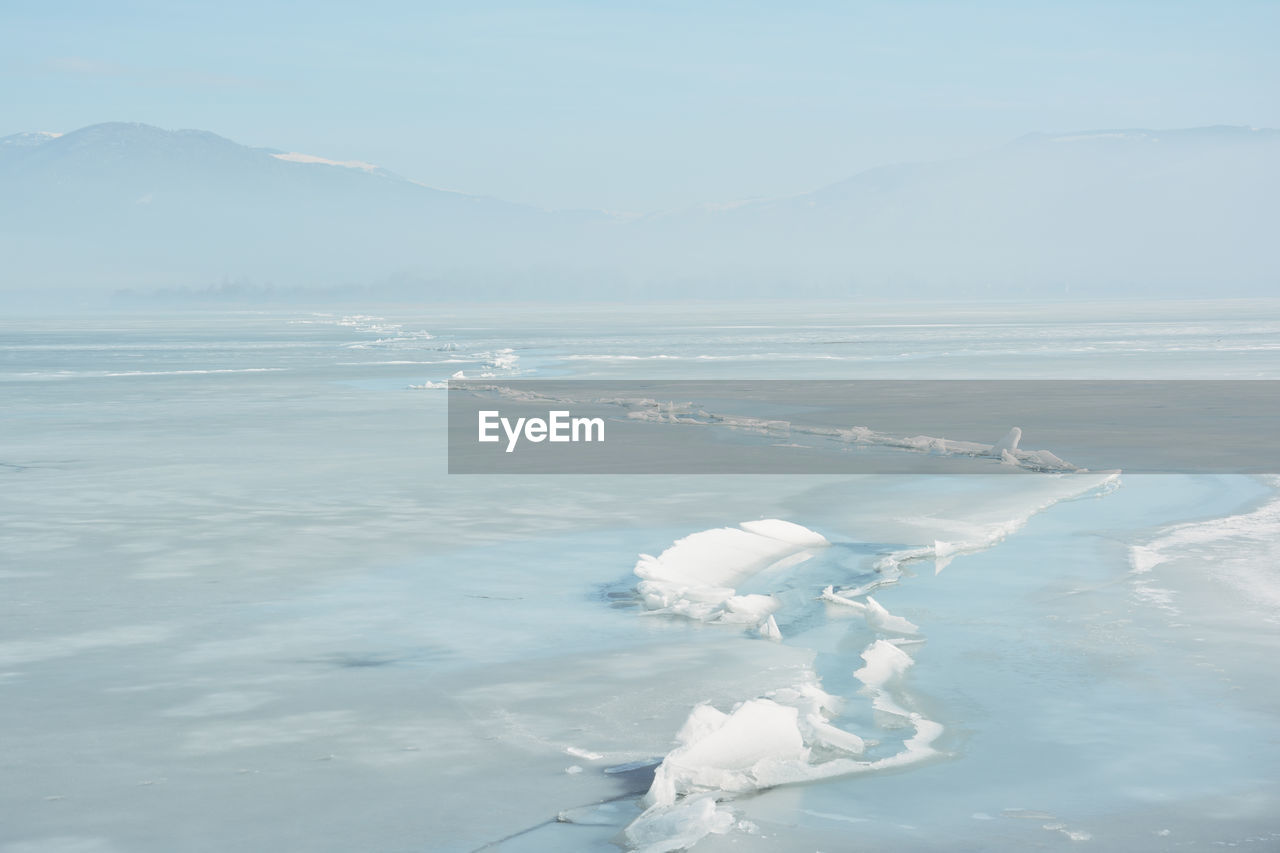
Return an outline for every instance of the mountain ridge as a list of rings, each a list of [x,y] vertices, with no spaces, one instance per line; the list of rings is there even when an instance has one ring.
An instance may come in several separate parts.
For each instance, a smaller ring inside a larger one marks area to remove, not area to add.
[[[367,173],[381,175],[438,192],[473,198],[502,199],[498,196],[443,189],[420,180],[407,177],[384,167],[362,161],[338,161],[319,155],[276,148],[247,146],[211,131],[187,128],[170,130],[141,122],[101,122],[66,132],[26,131],[0,137],[0,148],[9,145],[21,148],[31,148],[58,139],[75,139],[79,133],[124,129],[160,136],[204,138],[291,162],[358,169]],[[1241,140],[1280,141],[1280,129],[1218,124],[1185,128],[1158,129],[1144,128],[1110,128],[1079,131],[1029,132],[1006,143],[1004,147],[1042,143],[1109,140],[1138,140],[1158,142],[1163,138],[1177,139],[1198,138],[1208,135],[1229,135]],[[712,201],[645,212],[614,213],[596,208],[558,208],[509,202],[524,207],[551,212],[592,212],[636,218],[699,208],[727,209],[749,203],[773,201],[816,193],[857,180],[862,176],[906,166],[918,167],[969,159],[965,156],[928,160],[897,162],[868,167],[832,183],[783,195]]]
[[[1165,130],[1130,129],[1029,134],[967,158],[879,166],[822,187],[785,196],[707,204],[637,215],[588,210],[550,210],[432,187],[369,163],[245,146],[207,130],[166,130],[141,123],[107,122],[64,133],[26,132],[0,138],[0,244],[8,259],[0,290],[206,287],[215,281],[242,280],[296,287],[364,286],[389,279],[421,282],[424,295],[454,287],[509,297],[537,293],[582,295],[800,291],[822,294],[857,292],[1029,293],[1075,287],[1144,292],[1162,287],[1220,286],[1252,294],[1280,279],[1280,261],[1266,236],[1280,214],[1280,131],[1229,126]]]

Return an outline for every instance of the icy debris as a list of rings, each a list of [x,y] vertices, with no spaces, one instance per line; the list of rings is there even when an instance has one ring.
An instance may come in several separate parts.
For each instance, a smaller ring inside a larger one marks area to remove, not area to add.
[[[669,807],[647,810],[626,828],[625,835],[629,845],[638,853],[661,853],[687,849],[709,834],[725,834],[734,828],[735,820],[731,812],[718,806],[713,795],[708,794],[699,797],[689,798]]]
[[[657,557],[641,554],[633,572],[642,580],[636,588],[646,608],[651,611],[674,614],[701,621],[755,625],[762,636],[780,639],[776,623],[769,624],[779,602],[771,596],[759,594],[738,595],[735,588],[743,581],[762,572],[808,559],[814,549],[828,544],[824,537],[802,526],[778,519],[744,522],[739,528],[718,528],[695,533],[678,540]]]
[[[820,597],[820,599],[852,608],[859,613],[865,613],[867,608],[865,604],[852,598],[834,591],[834,587],[829,585],[825,587]],[[859,591],[853,594],[861,594]]]
[[[572,746],[568,746],[564,751],[569,755],[586,760],[593,761],[604,758],[603,754],[587,750]]]
[[[1142,574],[1150,572],[1153,568],[1166,560],[1165,556],[1153,547],[1135,545],[1130,547],[1130,563],[1133,574]]]
[[[935,540],[934,545],[934,552],[935,574],[939,574],[944,569],[952,562],[957,551],[956,547],[953,543]]]
[[[712,795],[722,797],[787,784],[793,784],[909,766],[938,754],[931,744],[943,733],[942,725],[899,707],[891,701],[885,704],[901,712],[901,719],[914,730],[899,752],[884,758],[869,761],[838,753],[843,745],[847,754],[863,741],[825,722],[806,744],[803,732],[803,717],[800,711],[766,698],[743,703],[732,714],[709,713],[701,706],[691,715],[692,731],[681,732],[695,737],[672,752],[659,768],[646,801],[650,805],[636,822],[683,807],[693,797]],[[814,762],[814,749],[837,753],[837,757]],[[728,733],[707,744],[703,741],[727,729]]]
[[[1048,831],[1053,831],[1060,832],[1072,841],[1087,841],[1092,839],[1092,835],[1087,832],[1079,830],[1071,830],[1065,824],[1059,823],[1050,823],[1042,825],[1042,828]]]
[[[483,359],[485,367],[492,371],[504,371],[510,373],[518,372],[519,356],[510,348],[504,348],[495,351],[476,354],[476,358]],[[492,376],[494,374],[490,373],[486,375]]]
[[[823,589],[820,599],[850,608],[864,617],[869,627],[881,633],[903,635],[915,635],[919,633],[918,627],[905,618],[892,614],[868,594],[864,603],[847,596],[835,592],[831,585]]]
[[[992,447],[991,454],[998,457],[1003,457],[1007,452],[1011,457],[1017,450],[1022,434],[1021,428],[1015,426],[1011,428],[1007,434],[998,442]]]
[[[913,635],[919,632],[918,627],[905,618],[892,614],[869,595],[866,598],[866,620],[869,626],[878,631],[884,633],[904,634]]]
[[[899,676],[915,663],[908,654],[892,643],[885,640],[877,640],[860,654],[866,665],[852,674],[867,687],[882,688],[892,679]]]
[[[504,378],[530,372],[519,369],[519,357],[511,348],[499,349],[500,350],[473,353],[461,361],[475,361],[480,363],[480,372],[468,376],[464,370],[457,371],[450,378],[457,380],[467,380]],[[504,391],[503,386],[494,386],[486,390]],[[518,395],[513,393],[506,395],[511,397],[531,395]],[[488,386],[476,386],[478,390]]]
[[[695,707],[677,734],[677,745],[658,766],[645,801],[652,809],[674,806],[681,798],[708,792],[744,793],[803,776],[815,766],[809,763],[816,749],[824,755],[862,755],[866,745],[861,737],[831,724],[828,717],[839,712],[840,700],[822,690],[815,680],[772,692],[766,696],[744,701],[726,713],[705,702]]]
[[[657,768],[651,789],[646,796],[647,816],[681,806],[691,798],[707,793],[731,794],[750,792],[782,783],[808,780],[871,767],[875,762],[850,762],[847,756],[862,754],[866,745],[861,737],[832,725],[827,716],[838,711],[840,701],[813,683],[805,683],[741,703],[727,714],[706,703],[695,707],[677,736],[678,745]],[[816,751],[825,757],[838,756],[821,764],[811,763]]]
[[[758,789],[757,770],[771,762],[805,762],[810,756],[799,729],[797,709],[762,698],[745,701],[727,715],[707,704],[696,706],[676,737],[681,745],[671,752],[657,770],[647,800],[650,804],[668,806],[675,803],[677,796],[700,790],[709,791],[748,792]]]
[[[869,593],[899,580],[907,562],[932,560],[939,572],[955,555],[988,549],[1021,527],[1030,516],[1056,503],[1114,486],[1119,472],[1102,472],[1093,475],[1051,478],[1058,485],[1048,499],[991,522],[929,517],[917,525],[930,534],[907,542],[932,541],[880,556],[874,579],[849,590],[826,586],[820,598],[860,615],[879,636],[862,651],[863,666],[853,672],[870,704],[876,729],[890,734],[901,746],[883,757],[866,757],[867,747],[881,744],[836,726],[841,700],[824,692],[815,673],[799,684],[740,701],[724,710],[707,703],[694,707],[677,735],[675,748],[656,767],[643,812],[624,832],[632,847],[654,851],[682,849],[708,835],[743,829],[724,803],[739,795],[777,786],[908,767],[937,757],[944,726],[918,712],[907,686],[914,645],[922,643],[917,625],[885,608]],[[775,572],[813,555],[813,550],[828,544],[819,534],[791,522],[769,519],[696,533],[679,540],[657,557],[641,555],[636,565],[640,593],[650,612],[674,613],[707,621],[752,623],[760,637],[776,636],[778,599],[768,595],[737,593],[747,580]],[[1017,434],[1010,432],[999,452],[1020,454]],[[1063,827],[1065,837],[1085,841],[1089,834]],[[1054,816],[1028,812],[1015,816],[1055,820]],[[973,813],[974,820],[991,820],[989,813]]]
[[[1038,451],[1018,451],[1008,454],[1014,457],[1014,464],[1030,470],[1042,472],[1068,472],[1081,470],[1046,449]]]
[[[769,615],[758,627],[758,632],[762,638],[778,641],[782,640],[782,635],[778,627],[773,615]]]
[[[692,534],[679,540],[657,557],[641,555],[635,573],[643,579],[709,587],[729,586],[763,570],[782,559],[811,546],[795,544],[794,537],[779,538],[740,528],[717,528]],[[825,545],[827,540],[819,538],[813,545]],[[812,531],[805,531],[817,537]]]
[[[857,611],[882,636],[861,653],[866,665],[853,674],[863,683],[881,728],[909,730],[899,751],[884,758],[863,760],[867,744],[861,736],[834,725],[842,701],[822,690],[815,673],[799,684],[740,702],[725,712],[708,703],[695,706],[676,736],[676,747],[659,763],[644,801],[647,808],[624,832],[630,846],[644,851],[680,850],[713,833],[726,833],[739,826],[726,808],[717,804],[734,796],[776,786],[907,766],[938,754],[932,744],[943,732],[943,726],[909,709],[900,681],[914,660],[900,646],[918,642],[916,625],[891,613],[868,594],[879,582],[854,590],[865,602],[825,588],[822,598]],[[736,587],[746,579],[810,556],[811,549],[828,544],[820,535],[798,525],[773,519],[695,533],[678,541],[656,558],[642,554],[636,566],[640,593],[650,611],[674,613],[708,621],[753,621],[761,637],[781,638],[773,614],[778,602],[770,596],[736,594]]]
[[[837,594],[831,585],[824,590],[824,599],[828,593],[836,594],[845,599],[852,599],[866,594],[882,587],[898,584],[898,576],[881,574],[874,579],[852,589],[841,589]]]
[[[797,723],[805,743],[814,747],[821,747],[852,754],[862,754],[865,749],[865,742],[861,737],[832,725],[827,719],[838,714],[842,703],[838,698],[825,692],[815,683],[805,683],[771,692],[768,696],[777,702],[797,709]]]
[[[1021,429],[1015,426],[995,445],[925,435],[897,436],[875,431],[865,426],[836,427],[800,424],[788,421],[709,412],[692,401],[664,401],[647,398],[592,398],[590,402],[610,404],[627,409],[627,418],[643,422],[711,426],[767,434],[778,433],[820,436],[849,444],[883,447],[945,456],[992,457],[1004,463],[1037,472],[1073,472],[1084,471],[1048,451],[1029,451],[1020,449]],[[564,397],[538,395],[543,401],[576,402]],[[525,392],[513,391],[510,395],[519,396]],[[494,388],[501,393],[508,393],[508,389]]]

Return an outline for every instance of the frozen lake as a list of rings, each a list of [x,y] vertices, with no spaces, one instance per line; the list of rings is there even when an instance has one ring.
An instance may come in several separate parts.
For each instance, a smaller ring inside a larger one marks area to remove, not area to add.
[[[1280,847],[1280,494],[1276,477],[1105,473],[938,476],[450,476],[445,473],[445,391],[449,377],[641,379],[1280,378],[1280,302],[1055,306],[798,305],[381,309],[377,313],[289,311],[0,318],[0,851],[394,851],[694,849],[699,850],[1273,850]]]

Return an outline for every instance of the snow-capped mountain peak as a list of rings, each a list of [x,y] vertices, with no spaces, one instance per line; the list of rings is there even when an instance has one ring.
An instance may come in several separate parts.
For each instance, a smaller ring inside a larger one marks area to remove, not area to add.
[[[271,157],[288,162],[325,165],[356,169],[367,172],[372,172],[381,169],[377,165],[362,161],[355,160],[345,161],[338,161],[313,155],[295,152],[272,153]]]
[[[23,132],[0,138],[0,146],[23,147],[34,147],[62,136],[62,133],[46,131],[34,131],[32,132]]]

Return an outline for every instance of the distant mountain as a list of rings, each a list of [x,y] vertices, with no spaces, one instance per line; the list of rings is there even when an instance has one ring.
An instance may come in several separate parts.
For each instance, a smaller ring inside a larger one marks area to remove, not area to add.
[[[1200,295],[1280,293],[1280,131],[1228,127],[1170,131],[1127,130],[1031,135],[979,156],[934,163],[901,164],[870,170],[831,186],[783,198],[709,205],[624,220],[598,211],[556,212],[430,188],[367,163],[243,146],[211,133],[111,122],[65,134],[25,133],[0,139],[0,290],[204,288],[227,279],[284,288],[381,287],[403,298],[653,295],[798,294],[1057,296],[1064,294]]]
[[[957,292],[1003,296],[1076,293],[1280,293],[1280,242],[1273,237],[1280,225],[1280,131],[1226,127],[1161,132],[1134,130],[1028,136],[980,156],[940,162],[902,164],[873,169],[823,189],[787,197],[675,212],[648,218],[645,224],[663,234],[662,242],[711,257],[740,259],[744,276],[753,265],[791,271],[794,282],[819,279],[900,294]]]
[[[484,267],[495,272],[518,267],[546,239],[559,236],[558,216],[492,199],[428,188],[367,164],[339,164],[316,157],[246,147],[202,130],[167,131],[141,124],[110,123],[41,139],[27,133],[0,140],[0,239],[5,249],[4,285],[132,287],[201,286],[228,277],[287,285],[359,283],[412,267],[434,272]]]

